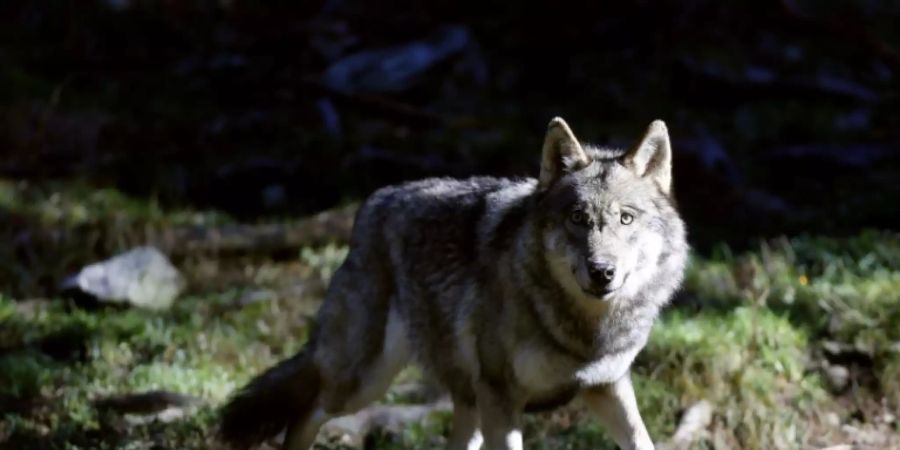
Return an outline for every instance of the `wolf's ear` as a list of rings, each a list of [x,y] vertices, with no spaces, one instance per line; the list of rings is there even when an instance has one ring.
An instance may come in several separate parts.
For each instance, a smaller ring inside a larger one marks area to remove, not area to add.
[[[667,128],[664,122],[660,120],[655,120],[650,125],[640,142],[627,153],[624,159],[626,166],[630,167],[640,176],[645,177],[649,176],[657,183],[665,194],[669,194],[671,187],[671,159],[671,146]]]
[[[585,167],[590,164],[590,159],[576,138],[567,124],[562,118],[556,117],[550,121],[543,146],[541,167],[539,179],[539,190],[544,190],[550,187],[555,181],[566,173],[576,171]]]

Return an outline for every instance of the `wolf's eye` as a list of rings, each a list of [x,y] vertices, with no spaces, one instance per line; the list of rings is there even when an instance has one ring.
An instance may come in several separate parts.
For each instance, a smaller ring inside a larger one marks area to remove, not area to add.
[[[625,212],[623,212],[620,217],[621,224],[628,225],[632,223],[634,218],[632,214]]]
[[[575,210],[570,213],[569,220],[575,224],[581,225],[586,223],[587,217],[584,212],[579,210]]]

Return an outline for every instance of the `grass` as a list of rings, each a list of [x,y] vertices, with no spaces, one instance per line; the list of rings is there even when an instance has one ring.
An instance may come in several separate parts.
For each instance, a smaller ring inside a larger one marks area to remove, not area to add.
[[[154,424],[126,429],[123,433],[94,434],[111,426],[93,405],[94,400],[117,394],[163,390],[192,395],[203,399],[200,412],[183,423],[185,429],[209,429],[214,409],[233,390],[255,373],[294,352],[305,338],[305,323],[277,324],[273,318],[288,314],[276,303],[258,303],[236,310],[229,295],[211,296],[187,298],[172,311],[160,314],[132,310],[68,311],[64,301],[46,301],[34,306],[35,310],[25,314],[16,312],[17,305],[6,299],[0,301],[4,327],[15,324],[21,333],[4,342],[10,348],[0,359],[0,397],[5,403],[26,409],[5,416],[3,430],[15,439],[46,438],[57,445],[72,441],[90,448],[105,443],[140,439],[159,425]],[[64,349],[47,354],[46,336],[67,336]],[[189,445],[191,436],[174,435],[165,445]]]
[[[634,368],[638,399],[651,434],[660,441],[674,432],[681,411],[703,398],[715,407],[714,421],[696,448],[739,449],[794,449],[849,442],[853,439],[839,424],[882,431],[896,438],[898,424],[878,424],[878,408],[897,411],[900,400],[900,233],[868,231],[846,238],[803,236],[766,241],[751,251],[735,253],[724,245],[707,257],[694,256],[681,297],[662,316]],[[328,279],[347,252],[344,246],[308,247],[289,260],[184,261],[183,270],[196,288],[168,311],[159,313],[113,308],[82,310],[61,298],[12,298],[8,292],[0,297],[0,448],[206,448],[217,408],[233,390],[257,372],[299,349]],[[87,196],[88,211],[99,211],[99,219],[68,204],[70,199],[0,185],[0,207],[50,223],[77,226],[94,220],[122,220],[137,225],[169,221],[227,220],[187,211],[180,217],[110,192]],[[614,449],[604,432],[578,406],[527,418],[528,449]],[[114,395],[165,389],[201,399],[182,418],[149,420],[138,414],[118,414],[98,407],[96,401]],[[442,448],[449,425],[449,414],[437,413],[422,422],[398,431],[377,431],[370,439],[377,449]],[[836,363],[851,368],[851,385],[843,390],[830,388],[822,368]],[[838,343],[845,355],[824,352],[825,342]],[[839,425],[824,419],[829,413],[838,416]],[[405,382],[419,377],[412,370],[404,375]]]
[[[97,188],[81,182],[43,182],[39,184],[5,179],[0,179],[0,209],[12,212],[17,216],[27,218],[39,225],[56,225],[68,227],[75,227],[94,224],[114,224],[205,225],[213,225],[231,221],[226,215],[212,211],[199,212],[187,209],[168,210],[163,208],[155,201],[139,200],[125,195],[116,189],[108,188]]]
[[[20,297],[36,295],[46,296],[58,291],[58,285],[63,276],[100,257],[126,250],[135,243],[147,241],[149,236],[157,235],[175,226],[208,226],[231,222],[231,218],[216,212],[162,209],[155,201],[147,201],[131,198],[114,189],[99,188],[80,182],[43,182],[39,184],[22,181],[0,179],[0,239],[6,243],[0,246],[0,260],[16,263],[0,264],[0,284],[5,294]]]

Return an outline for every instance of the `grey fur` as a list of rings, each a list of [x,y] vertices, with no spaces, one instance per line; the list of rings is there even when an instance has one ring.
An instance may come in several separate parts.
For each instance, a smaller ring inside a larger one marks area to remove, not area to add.
[[[491,450],[521,449],[520,413],[564,404],[579,394],[598,411],[598,416],[621,447],[643,450],[653,448],[636,408],[628,370],[637,352],[644,346],[656,316],[680,284],[688,252],[684,226],[671,199],[671,150],[665,126],[657,120],[631,152],[581,145],[562,119],[553,119],[547,131],[540,180],[478,177],[464,180],[437,178],[384,188],[373,194],[358,212],[347,258],[335,275],[319,313],[313,338],[306,349],[316,370],[296,369],[317,375],[319,381],[315,398],[298,408],[284,448],[307,450],[320,425],[330,417],[352,412],[379,398],[397,371],[413,360],[450,390],[460,428],[450,439],[449,448],[475,450],[484,441]],[[599,264],[615,268],[615,275],[599,288],[589,269]],[[246,390],[238,399],[253,395]]]

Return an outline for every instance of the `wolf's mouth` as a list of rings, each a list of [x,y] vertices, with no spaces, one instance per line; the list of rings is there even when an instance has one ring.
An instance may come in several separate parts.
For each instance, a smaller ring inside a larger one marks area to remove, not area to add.
[[[582,289],[585,293],[593,297],[601,299],[606,299],[612,295],[618,289],[614,288],[594,289],[589,288],[587,289]]]
[[[601,289],[596,289],[592,287],[582,288],[583,291],[590,296],[605,300],[609,298],[624,285],[628,278],[629,274],[627,272],[622,279],[622,281],[615,286],[607,286]]]

